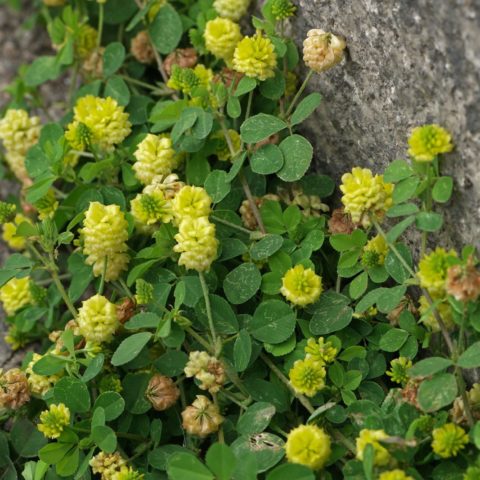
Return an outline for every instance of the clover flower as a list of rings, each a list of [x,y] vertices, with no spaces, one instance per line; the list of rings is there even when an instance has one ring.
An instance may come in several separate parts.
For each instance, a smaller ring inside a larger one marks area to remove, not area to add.
[[[338,349],[333,346],[331,342],[327,341],[326,343],[323,337],[319,337],[317,341],[313,338],[309,338],[306,345],[304,350],[308,358],[321,363],[326,364],[333,362],[336,357],[338,353]]]
[[[0,201],[0,224],[4,224],[12,221],[15,219],[16,205],[11,203]]]
[[[271,4],[271,10],[272,14],[277,21],[283,20],[293,16],[298,8],[289,0],[273,0]]]
[[[282,286],[280,291],[285,298],[292,303],[301,307],[304,307],[317,301],[321,294],[323,289],[322,284],[322,278],[316,274],[311,268],[306,269],[302,264],[299,264],[287,271],[282,280]]]
[[[182,411],[182,426],[187,433],[191,435],[195,435],[201,437],[205,437],[213,433],[217,432],[224,419],[220,413],[218,407],[214,404],[205,396],[201,395],[197,395],[193,403]]]
[[[106,343],[111,341],[115,332],[120,327],[115,304],[111,303],[106,297],[97,294],[82,302],[82,306],[79,310],[77,320],[79,332],[86,340],[95,344]]]
[[[469,439],[464,429],[453,423],[447,423],[441,427],[434,429],[432,433],[433,440],[432,443],[432,450],[438,455],[443,458],[449,458],[457,456],[460,451],[469,443]]]
[[[381,473],[379,477],[379,480],[414,480],[412,476],[407,475],[405,471],[398,469],[394,469],[396,470],[392,470]]]
[[[434,314],[430,303],[425,296],[422,295],[419,299],[419,311],[423,324],[429,327],[432,332],[440,332],[440,327]],[[438,312],[448,330],[452,330],[455,326],[455,322],[453,320],[453,314],[452,309],[448,301],[442,301],[436,304],[435,308]]]
[[[192,68],[183,68],[175,64],[172,68],[172,73],[170,78],[167,83],[167,86],[171,89],[182,92],[186,95],[190,95],[194,89],[200,85],[200,79]]]
[[[19,310],[28,305],[33,303],[33,299],[30,287],[30,277],[25,277],[23,278],[13,278],[1,287],[0,288],[0,300],[2,303],[4,309],[8,316],[12,316]]]
[[[457,254],[453,249],[447,252],[444,248],[438,247],[428,255],[426,255],[420,260],[418,270],[418,276],[421,286],[429,291],[432,295],[440,297],[445,294],[446,282],[449,268],[454,265],[457,258]]]
[[[165,176],[170,174],[178,165],[178,160],[171,139],[169,135],[158,135],[148,134],[138,145],[134,154],[136,161],[133,166],[137,179],[144,185],[148,185],[152,183],[155,177],[161,175]]]
[[[89,463],[94,474],[100,474],[102,480],[112,480],[114,474],[118,473],[122,468],[126,462],[121,456],[119,452],[110,453],[108,454],[102,451],[96,455],[92,457]]]
[[[376,235],[376,236],[369,240],[363,249],[362,260],[362,264],[367,267],[372,267],[384,264],[386,256],[387,256],[389,249],[388,245],[384,237],[380,235]]]
[[[154,289],[152,284],[142,279],[138,279],[135,284],[136,288],[135,300],[138,305],[145,305],[149,303],[153,300],[153,293]]]
[[[423,125],[414,129],[408,141],[410,147],[408,151],[409,155],[417,161],[420,162],[432,162],[439,154],[452,152],[453,148],[453,144],[451,142],[451,136],[448,131],[436,124],[432,124],[430,125]]]
[[[39,431],[43,433],[45,437],[55,439],[59,437],[63,431],[65,426],[68,426],[70,422],[70,410],[62,403],[50,405],[49,409],[44,411],[40,415],[40,422],[37,427]]]
[[[394,359],[390,362],[391,369],[385,373],[390,377],[392,381],[396,383],[403,384],[407,382],[409,378],[408,372],[412,366],[412,361],[405,357],[398,357],[400,358]]]
[[[480,273],[473,263],[472,257],[469,258],[466,265],[455,265],[450,267],[447,272],[446,292],[457,300],[462,302],[475,301],[480,295]]]
[[[172,206],[176,219],[180,221],[186,217],[196,218],[201,217],[207,217],[211,212],[211,207],[212,201],[205,189],[201,187],[192,186],[186,185],[175,195]]]
[[[296,360],[289,372],[289,376],[290,382],[295,391],[301,394],[304,394],[310,397],[315,396],[318,392],[324,388],[325,384],[326,371],[322,363],[308,357],[302,360]]]
[[[113,473],[112,477],[111,475],[111,480],[143,480],[144,476],[145,475],[135,470],[130,466],[129,466],[123,465],[118,472]]]
[[[61,375],[57,374],[48,376],[44,375],[37,374],[33,371],[33,367],[43,356],[34,352],[32,359],[27,366],[26,371],[28,382],[29,387],[31,392],[39,395],[43,395],[50,390],[61,377]]]
[[[386,448],[381,445],[380,441],[389,437],[383,430],[376,430],[362,429],[360,432],[356,440],[356,451],[357,449],[356,457],[358,460],[363,461],[364,455],[364,451],[367,445],[372,445],[374,452],[374,465],[381,466],[385,466],[389,464],[391,460],[390,455]]]
[[[24,156],[31,147],[36,144],[39,138],[41,129],[40,118],[36,116],[30,117],[27,111],[22,109],[9,109],[0,121],[0,137],[6,150]]]
[[[307,37],[304,41],[303,46],[303,58],[306,65],[312,70],[318,73],[325,71],[333,67],[342,61],[344,57],[344,51],[346,47],[346,43],[344,39],[331,33],[326,32],[320,29],[312,29],[307,33]]]
[[[28,218],[20,213],[15,215],[13,221],[5,223],[3,226],[3,232],[2,237],[4,241],[8,244],[10,248],[17,250],[21,250],[25,249],[26,243],[25,238],[21,236],[17,236],[17,227],[24,222],[30,222]]]
[[[215,153],[217,157],[220,161],[229,161],[233,159],[233,155],[231,151],[228,143],[223,132],[219,131],[212,135],[210,138],[216,142],[216,146]],[[229,140],[235,154],[241,151],[241,138],[238,132],[232,129],[229,129],[226,134],[228,134]]]
[[[204,37],[206,49],[216,57],[225,60],[228,64],[232,61],[235,49],[237,45],[242,39],[242,35],[238,24],[227,18],[216,17],[216,19],[208,21],[205,28]]]
[[[40,221],[48,218],[52,218],[56,211],[58,207],[59,203],[56,197],[53,189],[49,189],[46,195],[37,201],[34,205],[38,212]]]
[[[199,388],[203,390],[207,390],[211,393],[216,393],[220,390],[226,379],[224,366],[219,360],[211,356],[207,352],[201,351],[194,351],[189,354],[189,359],[184,369],[184,372],[187,378],[195,377],[200,383]]]
[[[18,409],[30,400],[30,395],[27,378],[24,372],[17,368],[13,368],[5,372],[0,368],[0,407],[10,409]]]
[[[173,218],[173,214],[170,202],[165,199],[165,195],[160,189],[150,194],[139,194],[131,202],[131,212],[136,221],[141,224],[149,226],[159,222],[168,223]]]
[[[73,120],[67,127],[65,137],[71,146],[77,150],[83,150],[91,144],[97,146],[101,149],[109,152],[113,151],[114,147],[122,142],[131,132],[131,124],[128,119],[129,115],[124,111],[125,107],[118,105],[117,101],[110,97],[105,98],[101,98],[90,95],[86,95],[78,100],[74,108],[74,116]]]
[[[145,30],[141,30],[131,41],[131,45],[130,50],[135,59],[139,62],[143,64],[150,64],[155,62],[155,57],[154,48],[150,40],[149,33]]]
[[[387,211],[393,203],[392,195],[394,187],[392,183],[385,183],[383,179],[383,175],[373,175],[370,169],[354,167],[351,173],[347,173],[342,176],[342,185],[339,187],[343,194],[342,199],[345,213],[350,214],[353,222],[361,224],[365,229],[371,225],[370,216],[373,216],[376,220],[381,221]]]
[[[315,425],[312,424],[308,425],[301,425],[289,432],[285,446],[285,451],[287,459],[290,463],[294,463],[303,465],[314,470],[319,470],[323,468],[327,462],[331,454],[331,441],[329,435],[321,428]]]
[[[263,81],[274,76],[277,63],[277,57],[274,46],[270,39],[258,32],[253,36],[243,38],[238,44],[234,52],[233,67],[236,71],[244,74],[248,77],[254,78]]]
[[[146,397],[150,402],[155,410],[160,411],[166,410],[174,405],[177,401],[180,395],[180,391],[171,378],[162,375],[156,374],[150,380],[146,390]]]
[[[246,14],[251,0],[215,0],[213,4],[214,8],[218,14],[222,17],[227,18],[234,21],[237,21]]]
[[[4,341],[10,346],[11,350],[16,351],[24,347],[28,344],[29,340],[28,335],[20,330],[15,324],[8,326],[7,334],[4,337]]]
[[[164,60],[164,67],[166,72],[168,76],[171,76],[172,71],[174,64],[182,68],[193,68],[197,65],[198,59],[198,55],[197,51],[193,48],[178,48],[168,55]]]
[[[84,24],[79,27],[78,35],[75,42],[75,49],[78,56],[82,59],[84,59],[90,55],[97,47],[98,33],[96,29],[87,24]]]
[[[100,393],[109,392],[115,392],[119,393],[122,392],[123,388],[120,378],[118,374],[107,374],[109,375],[104,375],[101,379],[99,383],[99,389]]]
[[[122,271],[126,270],[129,262],[129,257],[127,253],[128,228],[128,224],[123,213],[118,205],[110,205],[106,206],[98,202],[91,202],[85,216],[82,229],[80,229],[81,238],[83,239],[83,251],[87,256],[86,263],[93,266],[93,272],[95,276],[99,276],[103,274],[105,269],[105,281],[111,281],[116,280],[120,275]]]

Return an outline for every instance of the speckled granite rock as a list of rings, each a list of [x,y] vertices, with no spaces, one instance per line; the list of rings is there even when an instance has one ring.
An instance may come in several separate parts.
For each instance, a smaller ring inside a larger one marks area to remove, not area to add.
[[[298,0],[298,17],[293,23],[293,30],[300,45],[310,28],[321,28],[345,36],[348,44],[348,60],[334,69],[313,79],[312,89],[318,89],[324,96],[324,102],[318,112],[308,123],[305,129],[316,148],[318,169],[334,175],[338,179],[342,173],[355,165],[367,166],[379,172],[391,161],[405,156],[407,136],[412,127],[426,122],[442,124],[452,132],[458,149],[445,161],[445,170],[455,177],[457,194],[447,209],[447,231],[441,239],[446,243],[478,242],[480,205],[480,0]]]

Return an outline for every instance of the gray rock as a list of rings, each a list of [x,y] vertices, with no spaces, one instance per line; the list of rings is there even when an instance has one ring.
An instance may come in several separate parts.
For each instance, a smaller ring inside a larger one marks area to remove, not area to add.
[[[452,133],[457,150],[445,158],[443,171],[455,177],[456,195],[446,209],[447,228],[441,239],[442,243],[458,246],[466,242],[477,242],[480,213],[480,68],[480,0],[298,0],[298,17],[293,22],[293,30],[300,46],[310,28],[320,28],[344,36],[348,45],[347,60],[332,70],[314,77],[309,90],[319,90],[325,96],[322,105],[305,127],[305,132],[316,146],[316,166],[319,171],[331,174],[338,180],[342,173],[357,165],[366,166],[379,173],[393,160],[406,157],[408,135],[412,128],[423,123],[439,123]]]

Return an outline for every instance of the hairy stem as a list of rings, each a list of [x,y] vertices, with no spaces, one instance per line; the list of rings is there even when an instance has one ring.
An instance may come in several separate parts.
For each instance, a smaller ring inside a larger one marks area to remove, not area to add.
[[[204,274],[203,272],[199,272],[199,277],[202,289],[203,295],[205,300],[206,310],[212,342],[213,351],[216,353],[217,347],[217,337],[214,324],[210,300],[209,295],[209,291]]]

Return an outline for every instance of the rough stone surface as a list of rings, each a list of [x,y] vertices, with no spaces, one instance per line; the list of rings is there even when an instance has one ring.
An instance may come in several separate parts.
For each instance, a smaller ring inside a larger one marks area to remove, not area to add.
[[[348,45],[348,58],[344,63],[319,76],[315,76],[310,90],[318,90],[325,96],[322,105],[304,129],[316,147],[318,169],[332,175],[338,180],[342,173],[356,165],[367,166],[380,173],[392,160],[406,157],[406,142],[412,127],[425,123],[439,123],[452,132],[457,149],[444,160],[444,171],[455,176],[456,196],[446,209],[448,231],[441,237],[444,243],[458,246],[464,242],[478,242],[480,210],[480,52],[480,0],[298,0],[298,17],[292,24],[299,46],[310,28],[320,28],[344,36]]]

